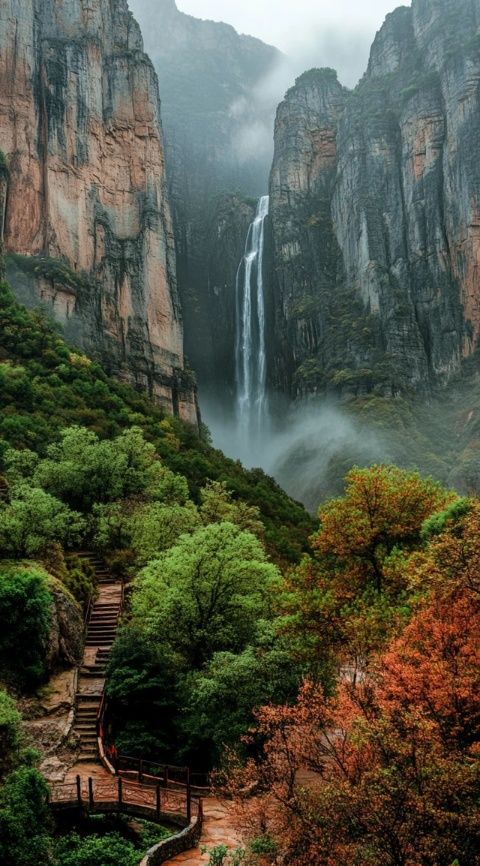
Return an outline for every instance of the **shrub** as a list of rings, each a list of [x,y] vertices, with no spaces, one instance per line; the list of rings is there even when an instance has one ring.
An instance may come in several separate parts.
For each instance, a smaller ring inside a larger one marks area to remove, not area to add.
[[[18,568],[0,572],[0,673],[6,680],[15,682],[28,689],[34,688],[44,680],[46,673],[46,660],[51,621],[53,600],[49,590],[45,574],[33,567]]]
[[[4,690],[0,690],[0,779],[13,768],[19,756],[22,741],[21,730],[21,716],[16,707],[15,703]]]
[[[48,787],[44,779],[37,770],[30,768],[22,768],[11,774],[0,791],[0,862],[9,866],[37,866],[51,863],[51,839],[49,834],[51,819],[48,803]]]
[[[102,837],[92,836],[83,838],[73,833],[57,842],[56,850],[57,866],[138,866],[139,855],[132,843],[124,839],[118,833],[111,833]]]

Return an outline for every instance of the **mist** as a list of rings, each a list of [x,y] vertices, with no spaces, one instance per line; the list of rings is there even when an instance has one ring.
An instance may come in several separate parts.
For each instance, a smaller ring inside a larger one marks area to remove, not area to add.
[[[326,498],[341,493],[343,478],[353,465],[370,465],[377,462],[390,462],[393,457],[385,439],[351,417],[341,405],[333,400],[322,399],[312,400],[289,407],[285,401],[276,403],[275,416],[264,428],[259,436],[243,440],[236,417],[227,415],[224,406],[210,397],[201,397],[202,418],[210,430],[214,445],[230,457],[239,460],[248,468],[261,468],[270,475],[296,500],[301,502],[313,513]]]
[[[341,83],[350,88],[355,87],[367,68],[370,47],[376,32],[382,25],[386,14],[400,5],[396,0],[370,0],[368,7],[353,0],[319,0],[315,4],[308,0],[264,0],[261,4],[247,0],[176,0],[179,10],[200,19],[211,19],[230,24],[239,32],[257,37],[278,48],[282,53],[278,63],[253,91],[230,106],[230,114],[237,122],[235,135],[232,141],[232,153],[241,165],[252,161],[265,167],[265,188],[256,192],[266,192],[268,169],[273,153],[273,134],[276,109],[297,77],[310,68],[327,66],[336,69]],[[147,52],[155,59],[158,36],[162,25],[161,13],[156,11],[156,0],[129,0],[130,8],[141,25]]]
[[[338,70],[340,78],[346,86],[354,86],[366,67],[369,49],[376,32],[381,26],[386,15],[402,4],[396,0],[371,0],[367,3],[360,3],[356,0],[266,0],[255,0],[176,0],[179,10],[199,18],[207,18],[232,24],[238,32],[251,35],[275,46],[291,59],[293,72],[300,73],[312,66],[332,66]],[[133,0],[132,7],[140,9],[145,0]]]

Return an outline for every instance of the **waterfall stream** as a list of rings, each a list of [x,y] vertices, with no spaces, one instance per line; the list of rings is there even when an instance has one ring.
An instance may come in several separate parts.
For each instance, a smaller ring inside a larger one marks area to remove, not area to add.
[[[264,265],[265,221],[269,211],[269,196],[262,196],[259,201],[255,218],[249,229],[244,255],[237,272],[236,297],[236,399],[238,421],[244,434],[250,438],[255,438],[260,434],[267,416],[267,399],[266,382],[267,376],[266,353],[266,325],[264,283]]]

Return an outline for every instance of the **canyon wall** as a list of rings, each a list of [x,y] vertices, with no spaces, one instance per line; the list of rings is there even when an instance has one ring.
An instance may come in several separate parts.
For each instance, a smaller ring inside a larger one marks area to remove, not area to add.
[[[245,208],[249,209],[248,197],[256,198],[266,193],[272,156],[272,137],[275,106],[273,97],[264,95],[261,86],[281,58],[280,52],[257,39],[237,33],[229,24],[198,19],[179,11],[174,0],[142,0],[134,5],[145,24],[144,31],[149,51],[159,77],[167,158],[167,172],[175,226],[178,282],[185,322],[185,350],[197,374],[201,391],[233,387],[231,356],[225,364],[225,331],[233,334],[236,269],[242,256],[248,224],[245,220]],[[219,246],[228,261],[219,267]],[[240,206],[239,214],[232,205],[236,200]]]
[[[174,238],[168,198],[157,77],[149,58],[144,54],[141,33],[128,8],[127,0],[4,0],[0,5],[0,148],[6,159],[9,177],[4,223],[4,244],[9,279],[21,300],[31,304],[43,300],[64,326],[67,337],[101,360],[109,371],[147,392],[168,410],[196,423],[195,387],[191,376],[184,369],[182,320],[177,290]]]
[[[402,7],[388,16],[373,45],[367,73],[353,92],[344,91],[332,70],[313,70],[298,79],[278,110],[275,135],[275,153],[271,179],[275,324],[277,340],[271,354],[271,383],[295,396],[332,389],[355,394],[374,391],[383,394],[425,389],[448,380],[477,349],[480,335],[480,162],[477,155],[480,136],[480,6],[476,0],[413,0],[411,8]]]

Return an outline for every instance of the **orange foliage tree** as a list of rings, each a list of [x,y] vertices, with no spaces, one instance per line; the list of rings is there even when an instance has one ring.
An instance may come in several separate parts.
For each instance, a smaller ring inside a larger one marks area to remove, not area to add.
[[[422,527],[426,519],[457,500],[455,495],[444,491],[437,483],[393,466],[375,466],[367,469],[354,469],[347,475],[345,495],[326,504],[320,511],[320,530],[311,540],[315,555],[306,559],[286,577],[283,599],[283,628],[290,635],[293,651],[306,662],[310,675],[327,685],[333,681],[339,663],[355,670],[364,668],[369,655],[383,646],[390,637],[401,629],[410,615],[410,595],[405,563],[412,550],[422,547]]]
[[[231,774],[231,786],[240,804],[240,822],[252,837],[269,838],[271,852],[263,862],[304,866],[447,866],[478,866],[480,862],[480,599],[468,586],[458,584],[430,600],[396,639],[365,678],[354,686],[343,682],[334,698],[327,699],[319,687],[307,682],[295,707],[265,707],[258,715],[259,730],[265,741],[263,759]],[[257,796],[242,798],[242,791],[253,788]]]
[[[411,547],[419,542],[424,521],[456,498],[455,494],[449,493],[431,479],[423,479],[417,472],[407,472],[394,466],[377,465],[366,469],[354,468],[347,474],[345,496],[329,501],[320,511],[320,531],[313,541],[315,549],[330,560],[332,568],[343,573],[353,590],[370,583],[379,591],[383,589],[385,581],[384,562],[396,546]]]

